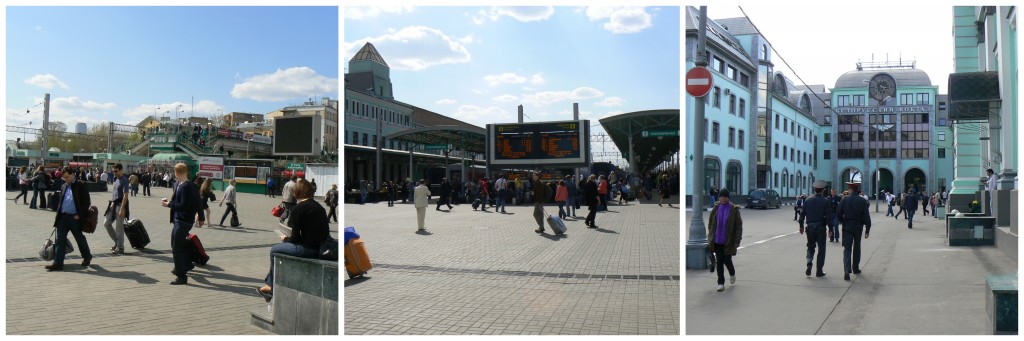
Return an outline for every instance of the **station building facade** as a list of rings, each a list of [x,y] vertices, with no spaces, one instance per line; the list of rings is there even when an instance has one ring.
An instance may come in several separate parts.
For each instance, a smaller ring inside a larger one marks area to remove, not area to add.
[[[850,179],[864,183],[862,189],[872,196],[880,190],[901,191],[911,186],[931,192],[944,185],[948,191],[953,179],[953,139],[947,112],[947,100],[922,70],[897,63],[857,63],[857,70],[842,74],[831,89],[823,85],[797,85],[784,74],[775,70],[772,47],[747,18],[708,19],[705,57],[714,79],[715,86],[706,98],[705,119],[703,124],[692,121],[695,102],[691,96],[686,102],[688,136],[693,136],[694,129],[703,127],[705,134],[704,161],[691,160],[693,140],[686,141],[688,167],[704,166],[705,180],[696,181],[688,176],[687,200],[697,190],[707,197],[711,186],[730,189],[741,201],[752,188],[773,189],[786,199],[811,193],[813,181],[821,179],[840,191]],[[687,69],[695,66],[699,13],[696,8],[686,7]],[[880,85],[883,94],[874,99]]]
[[[346,183],[354,183],[363,180],[377,181],[378,177],[383,181],[409,178],[418,179],[423,177],[424,169],[434,167],[445,167],[442,152],[433,150],[425,150],[420,146],[411,145],[401,141],[388,140],[385,136],[398,132],[423,127],[448,125],[453,126],[472,126],[467,123],[395,99],[390,76],[390,67],[372,44],[366,43],[349,62],[348,71],[345,75],[344,114],[345,118],[342,142],[345,148],[344,171]],[[449,154],[449,162],[455,162],[467,156],[457,151]],[[382,162],[378,171],[376,163],[378,145],[380,145]],[[410,150],[412,150],[414,167],[410,167]]]

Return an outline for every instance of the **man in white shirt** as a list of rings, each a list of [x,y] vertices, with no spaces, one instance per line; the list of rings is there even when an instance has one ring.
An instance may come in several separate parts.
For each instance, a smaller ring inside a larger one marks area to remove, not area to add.
[[[418,186],[414,190],[414,206],[417,211],[418,233],[426,233],[425,224],[426,207],[428,206],[429,198],[429,189],[427,188],[425,179],[421,179]]]
[[[283,214],[280,220],[282,223],[287,219],[290,214],[291,209],[295,206],[296,202],[294,192],[293,190],[295,185],[296,176],[292,175],[288,182],[283,186],[282,193],[282,204],[286,210],[286,214]]]
[[[505,213],[505,198],[507,194],[507,181],[504,175],[501,175],[499,179],[495,183],[496,203],[495,209],[496,211],[500,210],[501,213]]]
[[[987,206],[989,211],[987,212],[991,213],[991,208],[994,203],[994,193],[997,188],[998,176],[995,174],[993,169],[989,168],[986,172],[987,172],[988,178],[986,185],[986,190],[988,190],[990,198]]]
[[[229,212],[232,214],[231,227],[237,227],[236,223],[238,222],[236,206],[236,181],[232,179],[229,184],[230,184],[224,191],[221,202],[220,202],[219,206],[223,206],[226,202],[229,208],[225,211],[219,224],[219,226],[224,227],[223,223]]]

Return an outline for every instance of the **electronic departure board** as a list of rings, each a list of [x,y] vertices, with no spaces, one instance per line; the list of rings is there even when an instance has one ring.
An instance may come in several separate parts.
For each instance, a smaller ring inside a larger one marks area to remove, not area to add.
[[[496,124],[488,125],[489,162],[494,165],[510,165],[523,166],[547,164],[568,165],[581,165],[587,162],[589,139],[589,120],[575,121],[549,122],[514,124]]]

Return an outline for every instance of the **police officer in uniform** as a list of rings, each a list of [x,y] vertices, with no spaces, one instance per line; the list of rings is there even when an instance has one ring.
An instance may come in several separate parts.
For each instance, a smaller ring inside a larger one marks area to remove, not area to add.
[[[859,195],[859,187],[860,183],[848,183],[851,195],[843,198],[836,213],[843,225],[842,230],[843,235],[842,242],[844,249],[843,259],[844,263],[844,280],[850,280],[850,273],[858,274],[861,272],[859,268],[860,257],[861,233],[865,239],[869,238],[871,223],[868,207],[868,202]]]
[[[803,234],[805,230],[805,221],[807,230],[807,265],[805,275],[810,276],[816,247],[818,248],[816,277],[822,277],[826,275],[823,271],[823,267],[826,254],[826,234],[830,240],[833,238],[832,231],[828,228],[828,224],[832,219],[833,212],[830,203],[821,195],[827,184],[824,180],[818,180],[813,183],[815,195],[804,202],[802,211],[800,211],[799,222],[800,233]]]

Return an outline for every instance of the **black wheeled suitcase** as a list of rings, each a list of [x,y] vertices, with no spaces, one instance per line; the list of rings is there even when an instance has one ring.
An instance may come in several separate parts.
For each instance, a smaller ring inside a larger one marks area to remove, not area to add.
[[[237,217],[237,215],[232,215],[230,222],[230,226],[233,227],[237,227],[241,225]]]
[[[481,204],[481,200],[479,199],[477,199],[473,201],[472,206],[473,210],[477,210]]]
[[[150,238],[142,222],[137,219],[130,219],[125,224],[124,229],[125,235],[129,241],[132,248],[137,249],[142,249],[150,243]]]
[[[187,237],[188,241],[186,242],[192,245],[192,261],[200,265],[206,265],[210,258],[206,252],[198,236],[194,234],[190,233]]]

